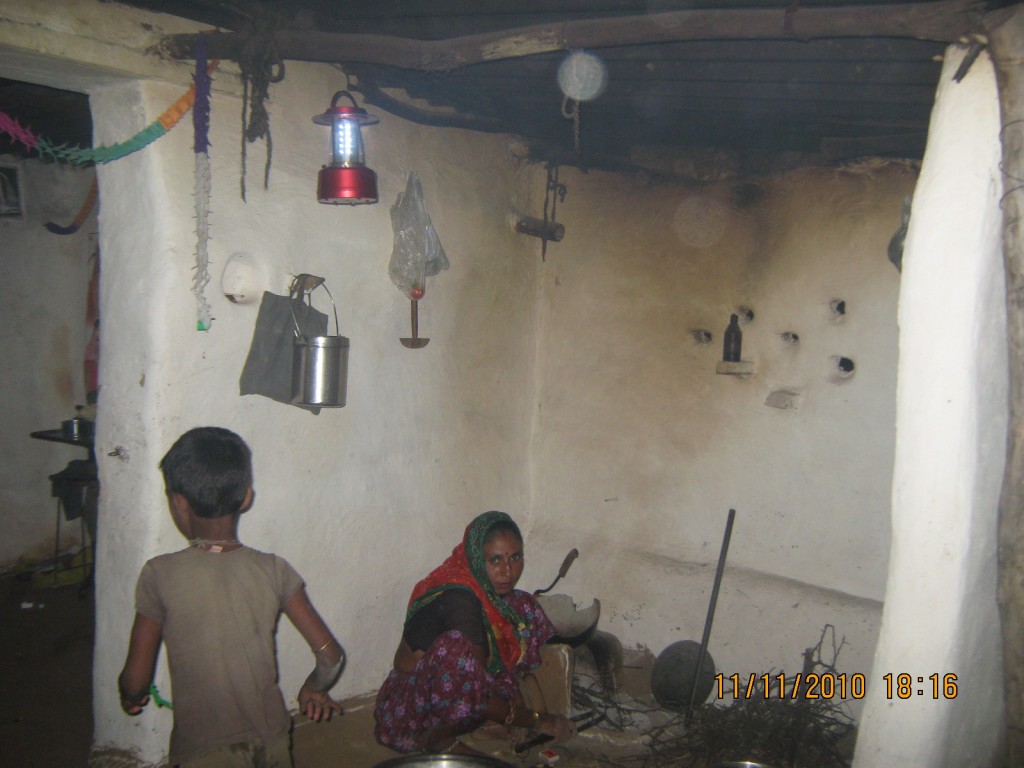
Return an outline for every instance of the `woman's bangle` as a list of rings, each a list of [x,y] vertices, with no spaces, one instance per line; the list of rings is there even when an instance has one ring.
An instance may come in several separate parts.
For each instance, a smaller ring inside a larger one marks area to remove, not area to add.
[[[539,711],[532,711],[532,726],[536,729],[539,725],[541,714]]]

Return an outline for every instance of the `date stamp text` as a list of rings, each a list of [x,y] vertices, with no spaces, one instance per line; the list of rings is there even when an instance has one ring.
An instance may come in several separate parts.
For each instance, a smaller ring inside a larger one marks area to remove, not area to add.
[[[788,677],[783,672],[775,674],[754,674],[744,677],[737,673],[731,675],[715,674],[714,679],[718,698],[749,699],[825,699],[842,698],[863,699],[867,691],[866,675],[859,673],[852,674],[827,672],[821,673],[801,673]],[[907,673],[891,674],[882,675],[887,699],[905,700],[917,697],[936,699],[955,699],[958,694],[957,676],[951,673],[916,676]]]

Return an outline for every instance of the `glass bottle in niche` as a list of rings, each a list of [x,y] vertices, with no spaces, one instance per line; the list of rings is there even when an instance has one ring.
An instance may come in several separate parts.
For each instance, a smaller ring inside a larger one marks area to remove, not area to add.
[[[741,357],[742,333],[738,321],[738,314],[732,314],[728,325],[724,333],[723,350],[723,362],[740,362]]]

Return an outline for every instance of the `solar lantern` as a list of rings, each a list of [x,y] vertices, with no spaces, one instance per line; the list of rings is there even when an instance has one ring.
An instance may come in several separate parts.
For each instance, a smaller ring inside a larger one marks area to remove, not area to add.
[[[316,124],[331,126],[331,149],[330,164],[323,166],[318,176],[318,201],[325,204],[372,204],[378,201],[376,173],[366,166],[360,126],[378,123],[379,119],[360,108],[350,93],[344,90],[336,93],[328,110],[312,118]],[[342,98],[347,98],[351,105],[339,104]]]

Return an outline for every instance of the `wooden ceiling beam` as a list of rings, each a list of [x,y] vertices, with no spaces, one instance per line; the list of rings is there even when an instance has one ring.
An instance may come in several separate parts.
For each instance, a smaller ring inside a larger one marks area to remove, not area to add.
[[[423,71],[449,71],[467,65],[559,51],[694,40],[813,40],[818,38],[889,37],[950,42],[981,31],[981,3],[976,0],[943,0],[939,2],[822,8],[801,8],[789,15],[779,9],[738,9],[677,11],[599,19],[577,20],[439,40],[419,40],[367,34],[334,34],[316,31],[281,30],[272,34],[274,48],[282,59],[338,63],[359,62],[386,64]],[[246,38],[236,33],[211,32],[207,34],[209,57],[238,61]],[[166,36],[158,45],[162,53],[176,59],[192,59],[195,34]]]
[[[670,111],[688,108],[688,104],[707,105],[713,110],[772,112],[820,108],[825,111],[833,109],[855,110],[919,116],[929,114],[934,102],[934,87],[868,86],[817,87],[812,89],[791,87],[786,84],[755,84],[731,83],[727,86],[719,84],[675,83],[662,85],[650,85],[640,90],[624,85],[620,88],[611,88],[597,100],[582,104],[580,109],[591,114],[602,114],[631,109],[633,104],[649,103]],[[453,83],[446,87],[431,82],[398,84],[382,78],[374,80],[378,87],[403,88],[410,96],[470,107],[488,102],[508,104],[502,96],[510,87],[497,81],[489,83]],[[561,104],[563,96],[557,88],[523,89],[511,106],[511,114],[536,105]]]
[[[821,142],[821,153],[826,159],[835,161],[871,155],[911,155],[923,153],[927,139],[927,132],[915,132],[905,133],[895,132],[890,134],[850,137],[824,137]]]
[[[633,47],[605,48],[600,55],[622,59],[660,59],[682,61],[696,60],[801,62],[806,61],[920,61],[942,53],[946,45],[946,41],[919,40],[906,38],[851,37],[841,38],[804,40],[784,39],[759,39],[703,40],[668,42]]]
[[[587,105],[581,107],[581,122],[634,125],[634,132],[641,132],[645,124],[670,124],[693,120],[714,121],[745,121],[756,120],[759,125],[783,121],[793,124],[808,122],[838,123],[858,120],[904,126],[926,124],[932,105],[928,103],[878,105],[839,101],[827,103],[790,100],[763,100],[755,102],[742,99],[714,98],[679,100],[668,106],[664,100],[647,101],[642,95],[635,101],[623,100],[614,110],[593,108]],[[446,106],[478,120],[487,120],[494,124],[494,130],[514,132],[512,128],[545,120],[549,115],[553,124],[569,121],[562,116],[560,99],[540,96],[517,101],[514,106],[508,107],[499,102],[470,93],[458,98],[446,93],[446,102],[435,109],[444,114]],[[364,91],[364,100],[390,109],[389,105],[404,102],[393,96],[387,102],[371,96],[372,90]],[[410,93],[412,97],[421,98],[436,105],[436,95]]]
[[[934,90],[942,64],[927,61],[907,62],[852,62],[810,61],[803,65],[771,60],[752,62],[722,61],[711,60],[686,62],[655,59],[647,61],[614,59],[608,61],[610,82],[628,81],[632,83],[681,82],[729,83],[734,82],[786,82],[804,85],[853,83],[858,84],[873,84],[926,85]],[[459,77],[466,82],[479,82],[504,79],[526,81],[541,79],[556,83],[557,61],[533,62],[525,60],[520,62],[496,62],[444,75],[434,73],[410,74],[408,70],[393,70],[403,77]]]
[[[514,0],[477,0],[471,4],[463,0],[403,0],[399,3],[390,2],[368,2],[361,0],[333,0],[331,7],[342,5],[341,14],[347,19],[382,21],[397,19],[449,17],[453,18],[478,17],[535,17],[545,15],[558,15],[563,17],[575,14],[619,16],[650,13],[651,0]],[[696,8],[722,8],[730,6],[779,8],[779,0],[657,0],[658,11],[689,10]],[[223,0],[206,0],[210,3],[223,6]],[[832,5],[841,5],[842,1],[832,0]],[[890,4],[901,0],[888,0]],[[826,4],[819,1],[817,5]]]
[[[632,126],[632,133],[641,133],[646,125],[660,126],[696,121],[722,125],[731,120],[741,124],[754,120],[760,127],[783,122],[795,126],[818,123],[845,123],[858,119],[904,125],[918,125],[929,116],[929,109],[904,107],[896,111],[866,111],[861,104],[839,104],[824,106],[815,104],[791,105],[783,112],[773,109],[769,102],[757,105],[737,101],[683,105],[670,110],[656,104],[646,108],[642,105],[624,105],[622,117],[607,113],[589,114],[584,110],[581,114],[581,123],[602,123]],[[496,111],[490,116],[510,125],[519,125],[536,121],[538,115],[550,115],[552,123],[572,123],[561,116],[560,105],[546,103],[527,108],[532,114],[523,116],[524,109],[514,114]]]

